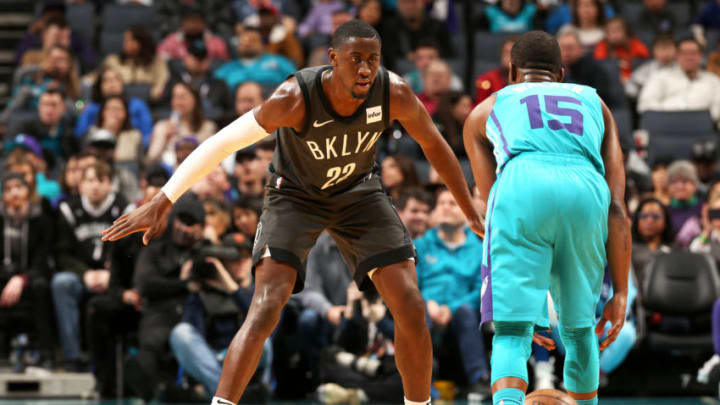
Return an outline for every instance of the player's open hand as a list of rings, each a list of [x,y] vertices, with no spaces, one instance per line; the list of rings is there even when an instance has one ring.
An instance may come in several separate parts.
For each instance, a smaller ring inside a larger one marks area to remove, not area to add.
[[[103,241],[115,241],[136,232],[145,231],[143,238],[143,244],[147,245],[151,239],[165,228],[166,215],[171,205],[170,201],[163,192],[158,192],[150,201],[115,220],[112,226],[103,231]]]
[[[549,351],[553,351],[556,347],[555,342],[552,338],[542,335],[536,332],[533,336],[532,341],[537,344],[545,348]],[[549,329],[548,332],[550,331]]]
[[[604,307],[602,317],[596,327],[596,334],[600,337],[604,333],[605,326],[608,321],[612,324],[607,333],[607,337],[600,343],[600,350],[603,350],[609,346],[617,337],[624,324],[626,316],[626,304],[627,298],[626,294],[614,294]]]

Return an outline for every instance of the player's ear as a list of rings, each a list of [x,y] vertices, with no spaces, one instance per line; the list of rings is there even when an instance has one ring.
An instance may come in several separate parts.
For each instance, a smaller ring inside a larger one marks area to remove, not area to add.
[[[328,50],[328,58],[330,65],[332,65],[334,67],[336,66],[337,60],[337,52],[334,48],[330,47]]]
[[[562,82],[564,81],[565,73],[565,69],[562,65],[560,68],[560,70],[557,76],[558,82]]]
[[[509,66],[508,77],[508,82],[512,84],[518,83],[517,82],[517,75],[518,77],[517,67],[511,62]]]

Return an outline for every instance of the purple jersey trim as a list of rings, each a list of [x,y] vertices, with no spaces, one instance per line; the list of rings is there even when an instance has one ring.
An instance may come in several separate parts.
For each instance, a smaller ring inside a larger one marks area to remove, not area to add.
[[[497,118],[494,112],[494,110],[492,110],[490,114],[490,116],[493,121],[493,122],[499,131],[500,135],[503,145],[503,149],[505,153],[508,158],[509,159],[513,157],[513,154],[509,151],[506,139],[505,139],[503,131],[498,119]]]
[[[481,276],[483,283],[483,291],[481,291],[481,325],[486,322],[493,320],[492,284],[491,273],[491,254],[490,256],[491,244],[492,218],[497,191],[496,189],[492,199],[490,210],[487,220],[488,222],[486,238],[487,238],[487,247],[486,252],[487,262],[487,266],[483,265],[481,267]]]

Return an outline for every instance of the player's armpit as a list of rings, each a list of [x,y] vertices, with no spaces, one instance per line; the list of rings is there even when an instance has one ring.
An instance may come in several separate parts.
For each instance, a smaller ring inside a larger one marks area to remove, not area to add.
[[[463,139],[467,154],[470,161],[476,185],[478,188],[480,198],[487,203],[488,196],[491,188],[496,179],[496,162],[492,152],[492,147],[484,131],[488,117],[495,103],[496,97],[497,96],[493,95],[474,108],[466,120],[463,129]]]
[[[262,104],[254,109],[255,117],[259,125],[263,127],[267,133],[271,133],[281,127],[289,127],[294,128],[297,132],[301,132],[305,123],[305,103],[301,88],[296,78],[292,77],[281,84],[278,87]]]

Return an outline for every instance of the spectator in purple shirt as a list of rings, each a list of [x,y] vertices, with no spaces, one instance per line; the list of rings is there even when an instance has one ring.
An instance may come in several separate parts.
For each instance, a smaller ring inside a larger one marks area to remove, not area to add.
[[[702,230],[700,220],[702,208],[702,200],[697,194],[698,179],[696,170],[692,163],[685,160],[673,162],[668,168],[667,172],[669,192],[671,199],[668,209],[670,213],[673,229],[676,235],[675,242],[682,247],[688,247],[691,242]]]

